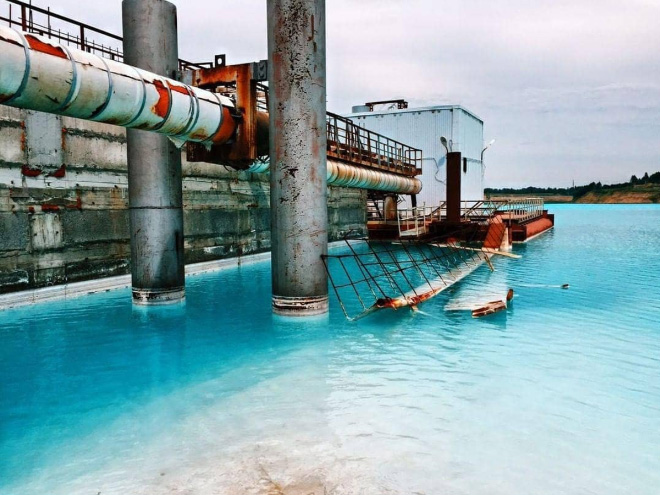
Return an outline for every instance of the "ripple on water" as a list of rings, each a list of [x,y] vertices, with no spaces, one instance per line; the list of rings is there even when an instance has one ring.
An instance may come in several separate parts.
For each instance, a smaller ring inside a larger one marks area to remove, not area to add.
[[[555,206],[557,225],[552,232],[516,249],[523,260],[497,259],[495,273],[482,267],[457,286],[421,306],[422,313],[385,313],[349,324],[334,305],[330,317],[310,322],[271,318],[269,303],[270,275],[265,263],[190,278],[186,305],[149,311],[131,308],[128,290],[4,312],[0,338],[0,494],[149,494],[182,493],[389,494],[442,493],[451,494],[574,493],[655,495],[660,484],[660,367],[660,207]],[[491,318],[472,319],[468,309],[483,298],[499,298],[511,286],[517,294],[509,311]]]

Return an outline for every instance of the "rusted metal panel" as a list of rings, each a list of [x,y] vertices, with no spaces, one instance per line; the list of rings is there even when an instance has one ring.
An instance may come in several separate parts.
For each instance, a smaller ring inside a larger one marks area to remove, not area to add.
[[[461,222],[461,191],[462,157],[461,152],[451,152],[447,154],[447,170],[446,174],[447,194],[447,222],[457,224]]]
[[[258,69],[258,63],[248,63],[235,65],[224,65],[216,67],[193,70],[187,77],[197,87],[213,91],[220,87],[231,87],[235,98],[234,114],[237,126],[231,145],[221,145],[208,149],[199,145],[192,144],[188,146],[188,161],[207,161],[229,165],[239,169],[247,168],[260,156],[268,154],[268,113],[258,112],[258,104],[257,83],[260,77],[255,73]]]

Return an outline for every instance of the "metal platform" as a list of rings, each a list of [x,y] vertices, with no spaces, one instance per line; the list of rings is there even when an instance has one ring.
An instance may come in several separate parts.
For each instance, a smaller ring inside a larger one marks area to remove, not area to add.
[[[484,238],[494,234],[485,227],[494,223],[501,224],[509,230],[509,242],[525,242],[528,238],[547,230],[554,225],[554,216],[546,211],[543,198],[524,198],[513,200],[482,200],[462,202],[460,225],[449,223],[447,217],[447,204],[443,202],[436,206],[427,206],[398,210],[396,220],[385,220],[383,213],[384,209],[383,200],[371,199],[368,208],[368,227],[370,238],[395,240],[402,239],[410,239],[423,240],[428,237],[435,237],[452,232],[460,239],[464,240],[476,230],[481,230]],[[500,247],[499,241],[496,246],[492,239],[490,248]]]

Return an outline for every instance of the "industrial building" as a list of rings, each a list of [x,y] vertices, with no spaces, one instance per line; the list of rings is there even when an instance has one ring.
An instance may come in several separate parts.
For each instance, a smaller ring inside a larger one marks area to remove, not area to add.
[[[484,136],[483,131],[484,123],[476,114],[460,106],[454,105],[442,105],[414,108],[409,108],[407,102],[398,99],[386,102],[372,103],[353,107],[352,112],[346,116],[362,127],[390,137],[421,150],[423,158],[421,179],[423,184],[422,190],[417,196],[417,205],[437,206],[446,200],[446,159],[447,151],[441,142],[441,137],[445,137],[452,151],[461,152],[464,162],[463,172],[461,178],[461,198],[468,201],[483,200],[485,166],[483,160]],[[412,208],[410,196],[403,196],[403,207]]]

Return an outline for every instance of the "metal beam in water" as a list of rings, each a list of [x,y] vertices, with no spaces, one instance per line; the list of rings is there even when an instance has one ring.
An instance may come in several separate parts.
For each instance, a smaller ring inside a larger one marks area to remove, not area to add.
[[[185,274],[181,152],[165,135],[135,129],[127,129],[127,141],[132,285],[133,301],[138,304],[163,304],[176,302],[185,298]],[[173,75],[178,67],[177,30],[177,13],[174,5],[164,0],[123,0],[122,5],[124,41],[124,59],[127,64],[165,76]],[[165,115],[171,108],[165,108],[165,102],[159,100],[154,107],[155,113]],[[167,98],[167,107],[171,107],[171,100]]]
[[[271,188],[272,273],[273,307],[275,313],[287,315],[306,315],[321,314],[328,311],[328,291],[327,276],[321,256],[327,254],[327,190],[326,81],[325,0],[267,0],[269,68],[269,84]]]

